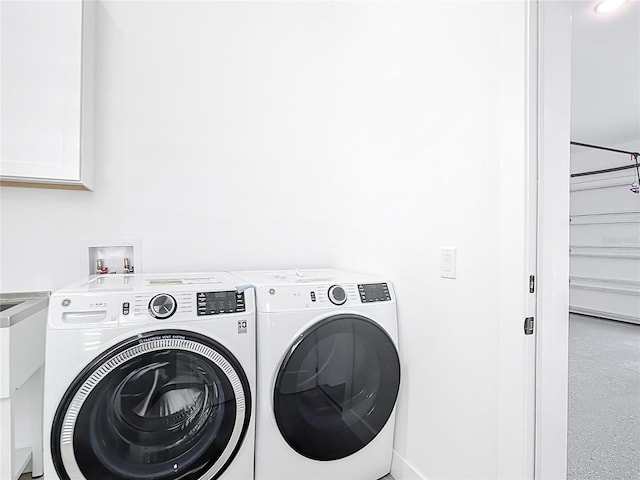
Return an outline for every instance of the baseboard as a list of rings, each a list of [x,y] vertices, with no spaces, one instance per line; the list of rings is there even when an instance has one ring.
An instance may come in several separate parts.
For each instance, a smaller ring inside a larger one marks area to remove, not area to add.
[[[394,449],[393,453],[391,469],[391,474],[395,480],[427,480],[426,477],[422,476],[414,467],[395,450]]]

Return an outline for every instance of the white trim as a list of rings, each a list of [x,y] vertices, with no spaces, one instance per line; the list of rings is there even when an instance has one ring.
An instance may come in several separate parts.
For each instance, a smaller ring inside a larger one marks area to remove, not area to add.
[[[427,478],[423,476],[416,470],[414,466],[405,459],[394,449],[392,459],[391,474],[395,480],[427,480]]]
[[[500,56],[515,64],[506,70],[499,84],[506,94],[501,96],[495,108],[501,112],[500,132],[504,138],[496,153],[500,162],[500,187],[497,192],[500,199],[497,247],[501,253],[496,267],[499,278],[510,280],[501,282],[496,287],[496,292],[501,301],[495,312],[498,324],[497,419],[496,446],[497,460],[494,478],[498,480],[532,480],[534,476],[535,393],[535,335],[525,335],[523,328],[524,319],[535,315],[535,295],[529,293],[529,276],[535,273],[536,259],[537,173],[537,39],[537,7],[527,1],[509,8],[514,15],[505,15],[511,26],[503,32],[519,39],[501,46]],[[521,107],[514,111],[512,95],[524,98]],[[517,126],[517,135],[512,131]]]
[[[539,147],[540,132],[539,127],[539,79],[540,57],[540,13],[537,0],[529,3],[527,11],[528,21],[527,64],[529,69],[527,79],[527,178],[525,186],[528,190],[527,203],[527,243],[526,247],[528,275],[534,277],[534,284],[533,293],[529,287],[527,297],[527,317],[537,318],[537,289],[535,285],[538,278],[538,228],[539,214],[538,207]],[[525,399],[526,424],[525,431],[525,470],[527,480],[535,479],[536,459],[536,384],[537,335],[535,332],[524,341],[526,386]]]
[[[539,207],[538,240],[537,352],[536,387],[536,446],[535,479],[556,480],[566,478],[567,470],[568,365],[569,248],[570,145],[571,51],[571,2],[559,2],[539,1],[539,8],[539,124],[539,170],[538,203]]]

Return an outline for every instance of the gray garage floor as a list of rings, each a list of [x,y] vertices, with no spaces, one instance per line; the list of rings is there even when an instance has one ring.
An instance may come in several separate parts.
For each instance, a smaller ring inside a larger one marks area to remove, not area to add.
[[[597,480],[640,479],[640,325],[631,324],[572,314],[570,318],[569,349],[569,397],[568,480]]]

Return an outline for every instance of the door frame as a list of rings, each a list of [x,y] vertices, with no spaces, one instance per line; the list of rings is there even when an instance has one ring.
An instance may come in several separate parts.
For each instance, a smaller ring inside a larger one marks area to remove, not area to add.
[[[537,132],[538,183],[537,270],[537,309],[535,459],[535,479],[566,479],[567,462],[568,374],[569,247],[569,184],[571,72],[571,2],[538,0],[539,25],[538,30],[537,103],[538,107]]]

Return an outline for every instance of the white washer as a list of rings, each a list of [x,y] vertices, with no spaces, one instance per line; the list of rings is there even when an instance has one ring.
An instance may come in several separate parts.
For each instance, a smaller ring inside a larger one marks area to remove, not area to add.
[[[204,479],[249,480],[253,478],[255,377],[255,303],[253,289],[229,273],[200,273],[196,274],[116,275],[95,276],[56,292],[51,296],[46,338],[44,415],[45,479],[141,479]]]
[[[256,453],[255,480],[375,480],[389,473],[392,456],[396,401],[400,382],[396,304],[392,283],[378,277],[331,270],[305,270],[301,271],[274,271],[232,272],[256,286],[257,329],[257,368]]]

